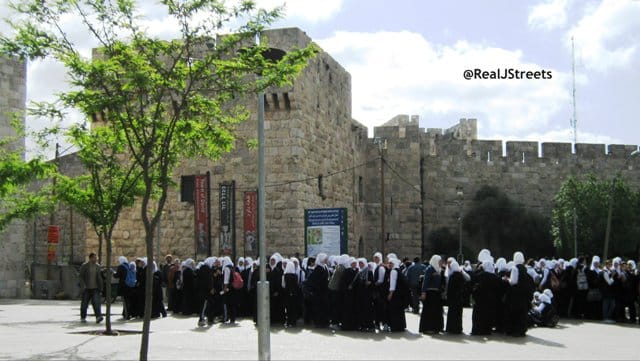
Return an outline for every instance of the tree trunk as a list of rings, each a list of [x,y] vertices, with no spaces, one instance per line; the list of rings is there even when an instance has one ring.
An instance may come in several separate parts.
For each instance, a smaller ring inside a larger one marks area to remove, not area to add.
[[[100,236],[98,238],[98,263],[101,264],[102,264],[102,252],[103,238],[104,237]]]
[[[147,263],[145,275],[146,280],[145,291],[145,306],[144,311],[142,337],[140,351],[140,361],[146,361],[148,358],[148,350],[149,342],[150,324],[152,308],[152,298],[153,276],[153,236],[154,238],[153,230],[150,230],[145,223],[145,229],[146,233],[145,235],[146,251]]]

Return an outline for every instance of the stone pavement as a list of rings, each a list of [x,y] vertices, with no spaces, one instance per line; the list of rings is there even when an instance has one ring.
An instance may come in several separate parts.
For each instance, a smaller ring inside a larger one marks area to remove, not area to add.
[[[428,336],[417,333],[419,317],[407,313],[408,330],[399,334],[368,334],[327,330],[293,329],[273,328],[271,336],[271,354],[273,360],[287,359],[294,360],[399,360],[420,359],[509,360],[513,359],[640,360],[640,327],[636,325],[605,324],[594,322],[563,321],[554,329],[531,329],[526,338],[514,338],[502,336],[480,337],[468,335],[471,328],[471,309],[464,309],[464,335],[446,335]],[[92,359],[133,360],[138,358],[141,335],[101,336],[82,334],[77,332],[104,329],[104,323],[96,325],[89,306],[88,324],[79,323],[79,301],[33,300],[14,300],[2,299],[0,305],[0,360],[39,359],[88,360]],[[166,318],[152,320],[149,353],[149,360],[257,360],[257,332],[251,320],[242,319],[236,326],[215,324],[211,327],[196,327],[197,319],[170,315]],[[113,329],[139,331],[142,327],[142,321],[124,321],[120,319],[121,306],[118,302],[114,307]]]

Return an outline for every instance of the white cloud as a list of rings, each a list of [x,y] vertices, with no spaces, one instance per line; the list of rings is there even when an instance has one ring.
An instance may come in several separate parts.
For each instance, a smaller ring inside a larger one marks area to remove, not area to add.
[[[288,19],[297,19],[312,23],[315,23],[326,20],[336,13],[342,8],[343,0],[267,0],[257,0],[257,6],[269,9],[285,4],[285,17]]]
[[[567,13],[569,2],[569,0],[547,0],[542,3],[532,7],[528,17],[528,24],[534,28],[538,28],[549,31],[564,26],[567,22]]]
[[[586,9],[586,15],[574,26],[567,32],[567,41],[570,45],[570,37],[574,36],[577,51],[586,68],[601,71],[605,71],[612,68],[627,67],[632,64],[638,65],[638,58],[639,54],[638,43],[640,43],[640,1],[604,0],[596,6]]]
[[[451,45],[432,44],[417,33],[400,32],[357,33],[337,32],[331,38],[318,40],[319,44],[351,73],[352,83],[353,117],[368,126],[370,130],[398,114],[420,114],[428,127],[433,127],[429,122],[432,118],[450,118],[450,125],[456,123],[459,114],[477,118],[488,133],[525,134],[548,124],[569,102],[568,75],[541,65],[526,62],[520,50],[509,50],[461,41]],[[463,70],[476,68],[488,71],[507,68],[536,71],[551,70],[552,79],[486,79],[464,80]]]

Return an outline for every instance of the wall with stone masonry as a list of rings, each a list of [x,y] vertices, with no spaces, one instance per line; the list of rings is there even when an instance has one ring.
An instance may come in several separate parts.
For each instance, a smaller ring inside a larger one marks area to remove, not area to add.
[[[18,297],[23,294],[27,264],[25,258],[25,221],[14,221],[4,231],[0,232],[0,298],[11,298]],[[9,124],[14,114],[24,113],[26,96],[26,63],[22,61],[0,57],[0,140],[17,135]],[[16,148],[24,145],[24,139],[15,143]]]
[[[420,128],[418,116],[400,115],[374,130],[374,138],[367,138],[367,128],[351,117],[351,82],[349,74],[329,54],[321,52],[307,67],[293,84],[265,91],[266,166],[267,170],[266,216],[268,252],[280,251],[284,256],[304,252],[304,209],[347,207],[349,219],[349,254],[371,258],[374,251],[394,252],[400,256],[430,255],[434,251],[426,239],[429,232],[440,227],[449,227],[456,232],[459,208],[456,186],[462,187],[464,192],[462,212],[467,210],[476,191],[484,185],[499,186],[511,198],[527,207],[550,215],[552,197],[570,174],[594,173],[601,177],[609,177],[619,171],[636,189],[639,185],[637,157],[625,168],[625,156],[638,147],[628,145],[576,144],[574,154],[569,143],[507,142],[477,139],[477,120],[463,119],[448,129]],[[256,256],[244,250],[243,230],[243,191],[257,189],[257,150],[247,148],[246,141],[257,138],[257,96],[243,100],[252,117],[237,127],[236,149],[219,160],[188,159],[175,170],[174,181],[179,186],[181,176],[210,173],[211,179],[211,245],[213,254],[219,254],[219,212],[218,185],[223,182],[235,181],[236,255]],[[180,258],[195,257],[201,259],[207,255],[194,255],[194,204],[180,200],[180,187],[173,187],[170,192],[159,228],[160,255],[171,253]],[[114,261],[120,254],[130,257],[144,255],[144,234],[138,204],[123,213],[114,234]],[[303,46],[312,40],[303,32],[292,28],[267,31],[270,46],[287,51],[293,46]],[[381,154],[376,138],[386,140],[384,174],[385,236],[383,245],[381,238],[381,200],[380,196]],[[97,250],[97,239],[85,225],[85,243],[78,246],[78,255]],[[465,245],[481,246],[463,234]],[[318,186],[318,175],[323,175],[322,194]],[[83,235],[79,228],[74,234]]]

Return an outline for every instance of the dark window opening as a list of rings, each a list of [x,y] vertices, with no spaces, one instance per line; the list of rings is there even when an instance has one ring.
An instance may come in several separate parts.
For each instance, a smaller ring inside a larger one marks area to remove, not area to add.
[[[181,176],[180,190],[181,198],[180,196],[181,202],[187,202],[194,203],[195,183],[195,176],[191,175],[189,176]]]
[[[288,95],[288,93],[284,93],[283,95],[285,108],[286,110],[290,110],[291,108],[290,99]]]
[[[276,93],[272,93],[271,95],[273,104],[275,109],[280,109],[278,98],[278,94]]]

